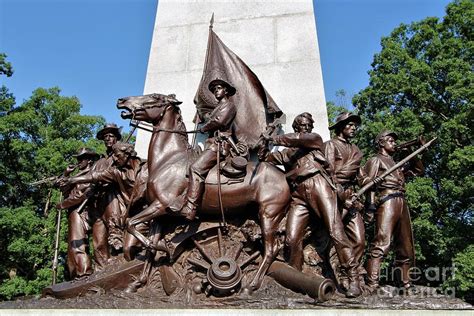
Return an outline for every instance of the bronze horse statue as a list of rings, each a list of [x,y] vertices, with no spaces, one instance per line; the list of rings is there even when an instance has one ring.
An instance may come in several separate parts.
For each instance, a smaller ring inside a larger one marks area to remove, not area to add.
[[[174,95],[150,94],[148,95],[122,98],[117,101],[117,108],[122,109],[122,117],[147,122],[153,124],[153,131],[148,152],[148,167],[149,175],[146,192],[146,197],[150,204],[146,209],[129,219],[127,229],[147,247],[153,247],[153,243],[135,229],[137,225],[151,220],[163,215],[171,213],[170,204],[185,193],[187,182],[186,173],[189,165],[188,161],[193,155],[193,150],[189,143],[179,106],[182,102],[178,101]],[[256,164],[251,161],[247,167],[247,174],[243,182],[222,186],[222,202],[227,216],[237,215],[241,216],[247,211],[258,208],[258,212],[264,245],[264,255],[256,274],[250,284],[250,290],[258,289],[261,285],[264,277],[277,252],[276,232],[290,201],[290,190],[283,172],[269,163],[262,163]],[[206,185],[201,205],[197,214],[220,215],[217,185]]]

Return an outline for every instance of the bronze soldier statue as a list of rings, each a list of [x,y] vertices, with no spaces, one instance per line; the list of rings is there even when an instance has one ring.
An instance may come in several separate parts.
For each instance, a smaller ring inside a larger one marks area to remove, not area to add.
[[[352,208],[348,208],[345,204],[350,201],[351,197],[355,192],[355,186],[357,183],[357,177],[363,155],[359,148],[354,144],[351,143],[351,139],[355,136],[357,128],[360,124],[361,120],[359,116],[348,112],[342,112],[337,117],[335,123],[328,128],[335,131],[335,136],[330,140],[325,143],[325,155],[328,162],[330,171],[332,178],[335,182],[337,188],[338,206],[341,213],[345,228],[346,235],[351,243],[353,250],[354,258],[357,265],[359,274],[363,274],[363,269],[361,262],[364,253],[365,243],[365,230],[363,216]],[[342,285],[346,286],[346,279],[342,277]]]
[[[141,196],[136,191],[140,190],[139,186],[134,186],[141,176],[140,173],[145,163],[139,158],[133,148],[133,145],[127,143],[117,142],[112,147],[112,154],[113,164],[104,170],[95,170],[83,175],[70,178],[64,181],[66,184],[89,183],[114,184],[120,189],[118,199],[120,209],[128,210],[131,206],[138,205],[140,211],[140,200]],[[132,247],[136,246],[140,243],[133,236],[127,233],[124,238],[124,255],[126,259],[133,259],[133,254],[130,253]]]
[[[102,214],[97,225],[103,226],[103,234],[102,241],[107,249],[106,260],[110,257],[109,245],[116,251],[121,250],[123,243],[124,217],[125,209],[121,205],[119,200],[120,190],[115,184],[104,184],[97,186],[96,195],[96,202],[97,212]],[[106,154],[101,157],[94,166],[93,170],[99,172],[111,167],[113,163],[112,152],[112,146],[122,139],[121,130],[115,123],[107,123],[97,134],[96,138],[103,141],[106,147]]]
[[[218,142],[222,140],[220,154],[224,159],[229,151],[228,144],[225,139],[232,141],[232,124],[236,115],[236,108],[233,102],[229,98],[236,93],[236,89],[225,80],[217,78],[209,83],[208,88],[214,95],[218,103],[212,112],[205,117],[205,123],[200,128],[201,133],[208,133],[209,137],[206,141],[206,148],[197,159],[190,167],[188,187],[186,197],[186,201],[181,211],[182,215],[191,220],[195,219],[196,209],[200,202],[204,188],[204,182],[206,177],[209,172],[217,163]],[[170,205],[170,208],[176,210],[179,206]]]
[[[60,188],[66,198],[56,206],[59,208],[68,210],[68,242],[67,263],[69,274],[72,279],[77,279],[92,274],[93,270],[91,260],[88,253],[89,244],[88,239],[88,234],[94,221],[94,211],[90,202],[86,202],[91,193],[91,188],[89,183],[73,185],[62,185]],[[75,156],[78,162],[77,166],[79,170],[77,176],[81,176],[89,173],[95,161],[98,159],[99,155],[89,148],[81,148]],[[76,166],[69,166],[58,180],[58,184],[63,183],[70,175],[74,171]],[[97,239],[93,238],[94,249],[97,249]]]
[[[392,239],[395,246],[395,265],[400,272],[401,284],[405,289],[413,289],[410,280],[409,269],[415,258],[411,221],[408,207],[405,198],[405,175],[421,175],[424,171],[420,160],[415,160],[394,171],[383,179],[377,177],[385,171],[396,164],[392,157],[396,151],[396,143],[397,135],[393,132],[384,130],[376,137],[375,142],[378,149],[378,154],[368,160],[364,167],[360,169],[360,181],[361,186],[374,180],[375,190],[368,194],[369,206],[366,212],[368,222],[375,220],[375,234],[370,246],[369,257],[367,264],[367,286],[371,293],[378,287],[379,281],[380,267],[384,256],[388,253]],[[379,195],[375,202],[375,193]]]
[[[323,152],[323,141],[319,134],[312,132],[314,121],[310,113],[305,112],[297,116],[293,123],[295,133],[273,136],[264,135],[265,139],[276,145],[290,147],[282,151],[269,154],[265,161],[285,166],[287,177],[293,187],[292,198],[287,217],[286,234],[286,249],[288,253],[289,264],[301,271],[303,263],[303,243],[304,231],[309,222],[310,212],[314,212],[324,223],[335,246],[343,271],[348,274],[349,284],[346,294],[347,297],[356,297],[360,295],[359,281],[351,243],[345,234],[341,216],[337,208],[337,199],[335,187],[327,170],[328,164]]]

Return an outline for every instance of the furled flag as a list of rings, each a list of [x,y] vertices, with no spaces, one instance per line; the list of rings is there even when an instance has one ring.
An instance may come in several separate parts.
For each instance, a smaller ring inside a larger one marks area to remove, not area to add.
[[[268,124],[272,123],[274,119],[281,117],[283,113],[263,86],[259,79],[245,63],[233,52],[225,45],[212,29],[212,19],[209,31],[208,44],[203,74],[197,91],[194,100],[200,121],[203,121],[204,115],[212,111],[217,105],[217,101],[212,93],[209,91],[208,86],[211,81],[218,78],[224,80],[236,88],[237,92],[231,99],[236,106],[237,112],[233,127],[238,140],[246,142],[250,148],[255,148],[258,142],[260,136],[265,130]]]

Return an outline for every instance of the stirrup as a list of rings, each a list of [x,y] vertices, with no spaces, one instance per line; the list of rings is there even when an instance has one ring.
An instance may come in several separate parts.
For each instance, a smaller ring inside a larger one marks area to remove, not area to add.
[[[183,217],[184,216],[187,220],[192,221],[195,219],[197,210],[197,206],[193,203],[189,201],[187,201],[185,205],[183,207],[180,213]]]

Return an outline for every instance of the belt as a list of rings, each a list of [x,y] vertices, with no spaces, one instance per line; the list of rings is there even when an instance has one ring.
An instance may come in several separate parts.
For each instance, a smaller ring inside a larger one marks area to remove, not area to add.
[[[379,206],[380,206],[384,203],[391,199],[399,197],[404,198],[405,194],[402,192],[395,192],[393,193],[392,193],[382,196],[379,200],[377,204]]]

